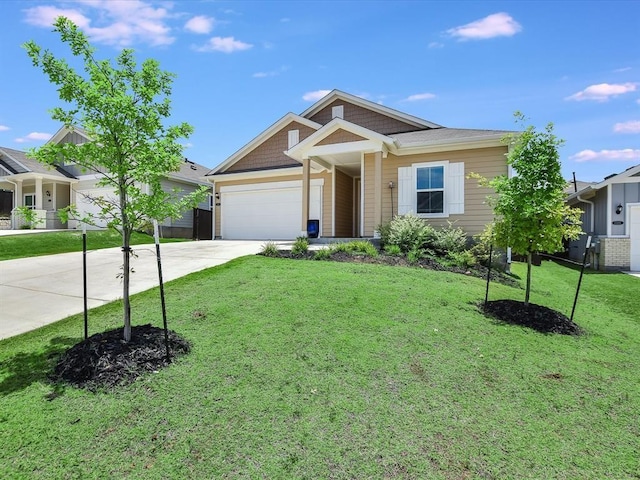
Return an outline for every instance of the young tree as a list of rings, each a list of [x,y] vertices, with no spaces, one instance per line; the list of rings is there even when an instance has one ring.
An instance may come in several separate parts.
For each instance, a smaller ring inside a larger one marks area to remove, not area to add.
[[[23,45],[34,65],[40,68],[58,88],[59,98],[69,104],[68,108],[57,107],[50,111],[53,119],[72,129],[74,125],[82,126],[92,141],[79,145],[69,143],[49,144],[30,152],[37,160],[53,166],[66,158],[85,170],[102,173],[103,177],[96,185],[113,187],[115,199],[96,198],[91,200],[100,207],[103,216],[109,216],[109,226],[116,228],[122,235],[124,340],[129,341],[131,337],[131,318],[129,292],[131,247],[130,242],[132,231],[146,219],[178,218],[182,211],[204,199],[206,192],[203,188],[178,200],[176,192],[163,192],[160,180],[169,173],[178,170],[183,158],[182,153],[183,147],[177,139],[189,137],[193,128],[185,122],[175,126],[165,126],[164,121],[170,114],[170,97],[173,74],[160,70],[158,62],[152,59],[145,60],[138,70],[132,49],[125,49],[115,58],[115,64],[110,60],[98,60],[94,57],[95,49],[81,30],[67,18],[59,17],[54,24],[54,30],[69,47],[73,56],[84,63],[84,75],[77,72],[63,59],[56,58],[49,50],[42,50],[33,40]]]
[[[531,281],[531,268],[532,254],[541,252],[554,253],[562,249],[564,239],[576,239],[581,233],[580,209],[572,208],[565,203],[565,188],[567,183],[562,176],[558,148],[564,142],[553,134],[553,124],[549,123],[543,132],[537,132],[533,126],[528,126],[523,132],[506,136],[505,141],[510,147],[507,156],[507,163],[513,170],[513,176],[499,176],[489,180],[474,174],[480,181],[481,185],[493,188],[497,192],[497,197],[487,197],[496,217],[492,226],[494,242],[499,246],[504,248],[511,247],[512,251],[527,258],[527,272],[525,304],[529,304]],[[516,122],[523,124],[526,118],[519,112],[515,112]]]

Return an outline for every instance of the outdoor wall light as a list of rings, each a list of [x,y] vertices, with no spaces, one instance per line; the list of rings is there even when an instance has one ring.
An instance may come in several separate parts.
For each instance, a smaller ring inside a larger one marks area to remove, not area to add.
[[[623,210],[623,206],[622,204],[618,204],[618,206],[616,208],[615,213],[617,214],[621,214]]]
[[[50,190],[49,192],[48,189],[45,193],[46,196],[49,197],[51,196]]]
[[[216,191],[215,196],[216,201],[219,201],[220,199],[220,194],[221,193],[217,192]]]

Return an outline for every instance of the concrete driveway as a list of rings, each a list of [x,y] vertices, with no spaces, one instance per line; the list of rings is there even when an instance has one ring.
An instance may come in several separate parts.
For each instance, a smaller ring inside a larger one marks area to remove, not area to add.
[[[0,262],[0,339],[23,333],[83,311],[82,252],[62,254],[4,261]],[[222,264],[235,258],[258,253],[264,242],[256,241],[215,241],[184,242],[161,244],[163,280],[166,282],[199,270]],[[122,283],[118,276],[123,257],[119,247],[87,252],[88,307],[92,308],[122,298]],[[130,290],[132,294],[146,290],[159,284],[155,248],[153,244],[132,247],[137,257],[130,261],[135,272],[131,276]]]

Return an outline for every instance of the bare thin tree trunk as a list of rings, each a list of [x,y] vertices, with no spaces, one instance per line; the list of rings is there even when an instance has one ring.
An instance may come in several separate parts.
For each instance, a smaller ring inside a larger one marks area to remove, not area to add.
[[[530,291],[531,285],[531,281],[532,259],[532,253],[528,251],[527,256],[527,273],[526,286],[525,301],[525,305],[529,306]]]

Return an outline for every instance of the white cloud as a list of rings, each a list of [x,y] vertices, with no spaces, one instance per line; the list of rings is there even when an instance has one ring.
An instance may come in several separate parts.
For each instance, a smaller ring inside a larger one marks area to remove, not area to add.
[[[7,131],[11,129],[9,127],[4,125],[0,125],[0,131]]]
[[[175,41],[175,37],[170,35],[171,29],[166,22],[171,16],[167,8],[155,8],[148,3],[140,0],[117,1],[103,0],[78,0],[74,3],[79,7],[72,9],[65,9],[44,5],[25,9],[27,23],[42,27],[50,28],[57,16],[65,16],[78,25],[94,42],[121,47],[126,47],[138,42],[149,44],[153,46],[169,45]],[[165,3],[167,7],[171,8],[171,4]],[[95,17],[95,22],[91,17]]]
[[[187,21],[185,25],[185,29],[193,33],[202,34],[206,34],[210,33],[214,26],[215,20],[214,18],[201,15],[200,16],[196,16]]]
[[[26,22],[33,25],[41,27],[50,28],[53,24],[56,18],[60,16],[64,16],[72,21],[78,26],[84,29],[89,26],[90,20],[79,11],[71,9],[61,9],[54,6],[43,6],[45,5],[31,8],[25,10],[26,14]]]
[[[490,15],[484,18],[467,24],[449,29],[447,32],[450,36],[463,40],[477,40],[486,39],[503,36],[512,36],[521,31],[523,27],[507,13],[502,12]]]
[[[16,138],[14,142],[20,143],[24,143],[32,141],[44,141],[49,140],[52,136],[52,134],[48,133],[36,132],[32,132],[24,137]]]
[[[281,66],[278,70],[274,70],[265,72],[257,72],[252,75],[253,78],[264,78],[277,76],[284,72],[285,72],[290,68],[287,66]]]
[[[602,102],[609,100],[609,98],[623,94],[636,91],[637,83],[628,82],[623,84],[611,84],[605,83],[592,85],[583,90],[565,98],[565,100],[573,100],[577,101],[592,100]]]
[[[318,90],[314,91],[305,93],[302,97],[304,101],[310,101],[314,102],[319,100],[327,95],[332,91],[330,90]]]
[[[571,156],[570,159],[577,162],[598,161],[636,161],[640,160],[640,149],[603,150],[597,151],[587,149],[581,151],[576,154]]]
[[[411,95],[402,101],[404,101],[409,102],[427,100],[431,99],[436,98],[436,95],[431,93],[419,93],[421,94],[417,94]]]
[[[219,51],[225,53],[230,53],[250,49],[254,45],[237,40],[233,37],[213,37],[205,44],[194,49],[197,51],[202,52]]]
[[[433,49],[443,48],[444,46],[444,44],[440,42],[437,42],[433,41],[435,42],[431,42],[428,44],[428,48]]]
[[[621,123],[616,123],[613,128],[614,133],[640,133],[640,120],[636,120],[634,121],[629,121]]]
[[[629,71],[633,69],[630,67],[623,67],[614,70],[615,73],[619,73]]]

